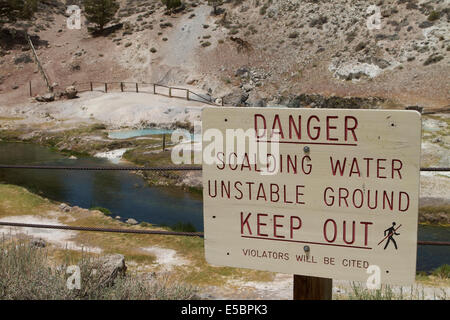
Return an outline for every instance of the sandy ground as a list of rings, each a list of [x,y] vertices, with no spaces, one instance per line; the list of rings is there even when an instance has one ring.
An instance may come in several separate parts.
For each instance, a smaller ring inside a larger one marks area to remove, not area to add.
[[[26,235],[34,239],[41,239],[47,242],[49,242],[61,248],[78,251],[82,250],[94,253],[102,253],[102,248],[81,246],[81,245],[72,240],[77,234],[75,231],[52,229],[24,228],[0,227],[0,234],[4,234],[6,236]],[[47,218],[29,215],[22,215],[20,216],[13,216],[2,218],[0,220],[2,222],[37,224],[55,225],[62,226],[65,226],[55,218]]]
[[[226,283],[230,287],[239,288],[239,292],[228,291],[225,289],[218,289],[214,294],[214,288],[210,288],[205,292],[205,297],[224,299],[257,299],[280,300],[292,300],[293,296],[293,276],[286,274],[276,274],[274,280],[269,282],[259,282],[253,281],[249,282],[245,282],[237,280],[231,280]],[[398,294],[402,293],[404,297],[416,299],[432,300],[441,299],[447,299],[450,295],[450,287],[439,288],[439,287],[426,286],[419,284],[415,284],[412,286],[396,286],[392,287],[394,293]],[[342,298],[352,292],[351,282],[342,280],[333,280],[333,299]]]
[[[130,148],[120,148],[122,149],[118,149],[104,152],[100,152],[95,154],[94,157],[107,159],[113,163],[116,164],[120,162],[124,153]]]
[[[78,99],[58,101],[47,103],[30,103],[15,107],[0,107],[1,116],[22,117],[27,119],[14,121],[18,124],[38,124],[52,121],[63,122],[67,124],[81,122],[102,122],[110,128],[131,127],[143,127],[152,125],[165,126],[172,126],[176,121],[193,123],[200,120],[202,108],[207,105],[197,102],[144,93],[113,93],[87,92],[80,95]]]
[[[141,249],[155,256],[156,258],[156,263],[160,266],[162,270],[166,271],[170,271],[175,266],[179,266],[188,265],[189,261],[179,256],[175,250],[162,248],[157,246],[142,248]]]

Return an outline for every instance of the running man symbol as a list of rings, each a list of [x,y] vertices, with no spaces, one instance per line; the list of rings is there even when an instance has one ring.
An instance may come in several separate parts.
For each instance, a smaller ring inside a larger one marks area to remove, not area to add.
[[[397,244],[394,238],[393,237],[395,234],[396,236],[400,235],[400,234],[396,232],[401,226],[400,224],[396,229],[395,227],[396,223],[394,222],[393,222],[391,227],[390,227],[384,231],[384,238],[377,244],[380,245],[384,240],[388,239],[384,247],[384,250],[387,250],[386,249],[391,241],[392,241],[396,250],[398,249]]]

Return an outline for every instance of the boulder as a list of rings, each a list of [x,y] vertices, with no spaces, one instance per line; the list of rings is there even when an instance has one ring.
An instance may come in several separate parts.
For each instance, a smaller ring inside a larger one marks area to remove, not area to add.
[[[46,242],[44,240],[40,239],[33,239],[30,241],[30,245],[33,247],[40,248],[45,248],[46,246]]]
[[[136,219],[130,218],[125,221],[127,224],[136,225],[139,223],[135,220]]]
[[[61,203],[59,206],[59,210],[63,212],[70,212],[71,208],[70,206],[64,203]]]
[[[73,99],[77,97],[77,92],[78,94],[77,88],[76,90],[75,86],[70,86],[65,89],[64,94],[68,99]]]
[[[110,254],[112,255],[107,255],[98,259],[97,263],[99,267],[101,274],[100,284],[107,286],[112,284],[118,276],[125,276],[127,268],[124,256],[120,254]]]
[[[35,100],[41,102],[51,102],[55,100],[55,94],[53,93],[48,93],[44,95],[39,95],[35,97]]]

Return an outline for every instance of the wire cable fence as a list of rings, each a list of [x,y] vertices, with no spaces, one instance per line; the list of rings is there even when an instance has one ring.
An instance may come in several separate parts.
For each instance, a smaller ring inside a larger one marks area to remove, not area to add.
[[[5,222],[0,222],[0,226],[37,228],[50,229],[70,230],[75,231],[100,232],[137,234],[160,235],[169,235],[178,236],[197,237],[204,238],[204,233],[200,232],[184,232],[155,230],[149,230],[114,228],[85,227],[77,226],[46,225],[42,224],[32,224]],[[53,166],[20,165],[14,165],[0,164],[0,169],[12,169],[65,170],[80,171],[91,170],[105,171],[109,170],[130,171],[201,171],[203,167],[195,166],[188,167],[184,166],[156,167],[126,167],[114,166],[92,167],[75,167]],[[436,241],[418,241],[417,245],[450,246],[450,242]],[[450,171],[450,168],[446,167],[431,167],[427,168],[421,168],[420,171],[441,171],[446,172]]]
[[[18,165],[0,164],[0,169],[19,169],[42,170],[58,170],[81,171],[202,171],[202,167],[198,166],[177,166],[155,167],[141,167],[133,166],[129,167],[123,166],[93,166],[85,167],[69,166],[71,167],[63,166],[52,166],[44,165],[46,166],[34,165]],[[426,167],[424,168],[420,168],[420,171],[425,172],[450,172],[450,167]]]
[[[163,235],[165,236],[169,235],[176,236],[195,237],[204,238],[204,232],[181,232],[175,231],[153,230],[130,229],[118,228],[107,228],[93,227],[71,226],[52,225],[40,224],[15,223],[9,222],[0,222],[0,226],[10,227],[31,228],[49,229],[66,230],[74,231],[97,232],[113,233],[132,234],[159,235]],[[450,246],[450,242],[440,241],[417,241],[417,245],[434,246]]]

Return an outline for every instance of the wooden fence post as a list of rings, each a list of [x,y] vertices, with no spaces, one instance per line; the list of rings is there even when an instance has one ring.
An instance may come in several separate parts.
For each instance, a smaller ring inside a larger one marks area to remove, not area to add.
[[[186,90],[186,98],[189,102],[190,97],[189,99],[189,90]]]
[[[107,83],[105,81],[105,93],[107,93]]]
[[[123,82],[120,83],[121,88],[121,92],[125,91],[124,90],[123,86]]]
[[[332,279],[307,276],[298,275],[294,275],[293,284],[293,300],[332,300]]]
[[[30,79],[29,84],[29,92],[31,98],[32,96],[32,84]]]
[[[90,90],[93,91],[93,84],[94,83],[90,82]]]
[[[156,94],[156,84],[153,84],[153,94]]]
[[[136,93],[140,92],[139,91],[138,87],[138,83],[136,83]]]
[[[173,88],[169,87],[169,97],[172,97],[171,90]]]
[[[163,134],[163,143],[162,150],[165,151],[166,147],[165,149],[166,145],[166,136],[167,135]]]

